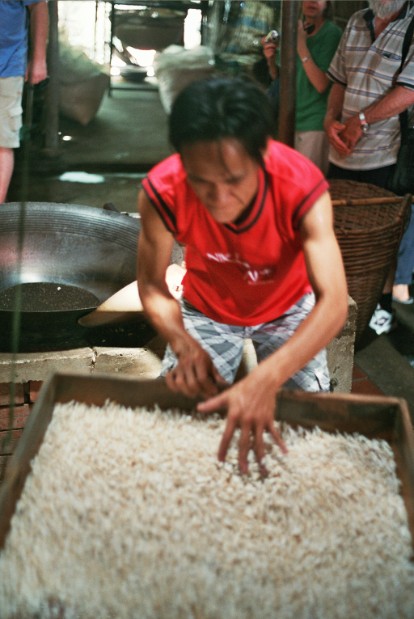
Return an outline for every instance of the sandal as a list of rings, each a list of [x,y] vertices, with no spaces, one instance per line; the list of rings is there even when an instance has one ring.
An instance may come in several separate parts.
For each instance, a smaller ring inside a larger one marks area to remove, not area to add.
[[[403,300],[399,299],[393,296],[392,298],[393,302],[394,302],[405,305],[410,305],[414,303],[414,298],[412,297],[407,298],[409,299]]]

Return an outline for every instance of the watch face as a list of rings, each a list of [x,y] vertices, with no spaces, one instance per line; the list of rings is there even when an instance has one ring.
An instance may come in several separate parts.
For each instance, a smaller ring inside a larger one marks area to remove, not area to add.
[[[363,112],[360,112],[358,116],[360,121],[362,131],[364,132],[362,133],[367,133],[368,129],[368,124],[366,120],[365,116]]]

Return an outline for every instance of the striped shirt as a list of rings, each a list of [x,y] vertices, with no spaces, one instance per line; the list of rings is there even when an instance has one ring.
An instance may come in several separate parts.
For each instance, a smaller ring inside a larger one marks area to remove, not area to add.
[[[395,84],[414,89],[414,42],[412,42],[405,60],[403,70],[397,75],[401,62],[404,35],[414,15],[414,6],[407,4],[397,18],[388,24],[384,31],[374,40],[373,27],[373,12],[368,8],[357,12],[350,18],[328,72],[328,76],[334,81],[346,86],[342,114],[342,122],[350,118],[386,94]],[[400,143],[400,127],[398,115],[378,122],[369,127],[367,134],[362,136],[351,155],[341,158],[334,149],[330,149],[330,161],[339,167],[354,170],[369,170],[395,164]]]

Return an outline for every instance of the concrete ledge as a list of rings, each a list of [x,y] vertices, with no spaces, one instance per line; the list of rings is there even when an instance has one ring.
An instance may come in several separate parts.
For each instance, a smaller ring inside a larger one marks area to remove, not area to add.
[[[158,377],[161,366],[161,359],[149,349],[143,348],[126,349],[100,348],[96,352],[96,360],[92,371],[108,373],[114,372],[129,375],[133,375],[139,378],[154,378]]]
[[[354,353],[357,310],[357,306],[354,300],[348,296],[348,318],[342,330],[331,342],[327,348],[327,352],[328,366],[330,371],[332,387],[335,392],[351,392],[354,362]]]
[[[20,353],[16,355],[2,353],[0,356],[0,383],[13,382],[43,381],[52,373],[57,371],[74,372],[89,372],[91,367],[94,363],[95,358],[95,354],[93,350],[89,348],[81,348],[79,349],[42,353]]]
[[[154,337],[145,348],[85,348],[63,351],[38,353],[0,354],[0,383],[16,382],[43,381],[55,372],[83,372],[121,373],[142,378],[155,378],[159,375],[165,344],[161,337]],[[340,334],[328,345],[328,363],[335,391],[351,392],[352,381],[356,315],[356,304],[349,298],[349,313],[347,322]],[[257,364],[253,343],[249,340],[245,342],[243,358],[237,377],[241,377],[252,370]]]

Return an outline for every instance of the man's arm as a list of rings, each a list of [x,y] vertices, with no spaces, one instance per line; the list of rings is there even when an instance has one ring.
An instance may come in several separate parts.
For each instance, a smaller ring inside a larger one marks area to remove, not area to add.
[[[157,331],[168,341],[172,338],[171,332],[177,330],[179,334],[184,329],[181,318],[181,313],[177,302],[170,293],[166,281],[166,271],[169,264],[173,243],[173,238],[166,228],[144,192],[142,190],[139,195],[139,210],[141,217],[141,226],[138,243],[137,264],[137,274],[139,293],[144,309]]]
[[[218,392],[217,383],[223,382],[219,374],[215,369],[209,356],[195,339],[191,337],[185,329],[179,304],[169,291],[166,279],[166,273],[171,257],[171,253],[174,241],[172,234],[167,230],[158,214],[143,191],[139,195],[138,209],[141,216],[141,228],[139,238],[137,272],[139,294],[145,313],[157,331],[170,345],[178,360],[177,366],[166,377],[167,384],[172,390],[181,392],[189,396],[203,395],[208,397]]]
[[[328,137],[329,142],[334,149],[343,157],[351,153],[348,147],[340,136],[341,132],[345,129],[345,124],[341,122],[342,113],[345,91],[345,86],[336,82],[332,86],[329,94],[326,113],[324,121],[324,127]]]
[[[29,5],[30,15],[30,38],[31,44],[30,55],[26,75],[26,79],[28,79],[30,84],[36,84],[47,78],[47,69],[46,56],[48,36],[49,20],[48,7],[46,2],[40,2]]]
[[[277,79],[279,76],[279,68],[276,63],[276,57],[278,45],[275,42],[271,41],[266,42],[265,37],[263,37],[261,42],[263,47],[263,54],[266,60],[267,65],[270,78],[273,80]]]
[[[362,110],[364,113],[368,125],[396,116],[414,104],[414,90],[401,86],[395,86],[383,97]],[[344,123],[344,129],[341,134],[341,138],[347,145],[351,152],[363,135],[361,124],[358,115],[354,115]]]
[[[342,327],[346,319],[348,308],[346,278],[341,253],[334,233],[332,208],[329,193],[325,192],[317,201],[305,216],[301,226],[301,233],[308,274],[316,299],[314,308],[288,341],[256,369],[264,365],[264,373],[268,374],[267,378],[275,382],[274,393],[294,374],[299,370],[323,348],[329,343]]]
[[[379,121],[398,115],[414,104],[414,89],[413,89],[398,85],[393,88],[383,97],[363,110],[368,124],[373,124]]]
[[[295,335],[302,337],[302,329],[306,329],[306,339],[310,347],[314,348],[314,353],[309,350],[310,358],[319,350],[327,345],[337,334],[343,326],[348,312],[348,302],[346,276],[341,253],[335,234],[333,224],[333,211],[330,196],[327,191],[305,216],[301,228],[301,232],[308,275],[316,298],[316,303],[313,311],[297,330]],[[310,333],[307,329],[313,333],[312,342]]]
[[[200,412],[211,412],[222,408],[227,409],[227,421],[218,456],[220,460],[224,460],[235,430],[240,427],[241,433],[239,448],[239,466],[242,473],[247,472],[247,456],[252,443],[257,461],[261,462],[265,452],[263,433],[268,430],[277,443],[283,448],[283,444],[274,426],[274,416],[276,396],[277,392],[288,379],[302,368],[323,348],[329,343],[342,327],[346,319],[348,309],[346,279],[340,250],[334,233],[331,201],[327,191],[317,201],[304,218],[301,227],[301,231],[308,274],[316,296],[316,302],[314,308],[292,336],[283,346],[263,361],[243,379],[219,395],[197,406]]]

